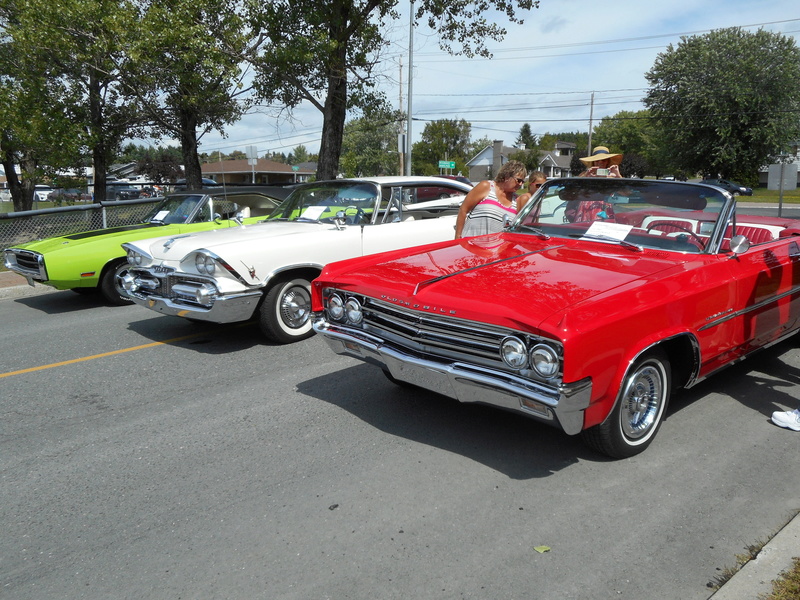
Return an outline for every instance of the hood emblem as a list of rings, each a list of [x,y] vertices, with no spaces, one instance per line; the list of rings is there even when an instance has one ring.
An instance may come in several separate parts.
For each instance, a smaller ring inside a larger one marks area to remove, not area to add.
[[[242,263],[248,271],[250,276],[253,280],[257,278],[256,274],[256,270],[254,266],[249,266],[245,263],[242,260]]]
[[[178,239],[186,237],[189,237],[190,234],[183,234],[185,235],[175,236],[171,238],[170,238],[163,243],[163,247],[165,250],[169,250],[172,245]]]

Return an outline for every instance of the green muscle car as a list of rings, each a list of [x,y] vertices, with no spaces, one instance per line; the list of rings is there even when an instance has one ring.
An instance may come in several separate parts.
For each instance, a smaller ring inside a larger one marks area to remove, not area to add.
[[[199,231],[238,226],[239,222],[254,223],[269,215],[291,191],[291,187],[270,186],[187,190],[171,194],[153,208],[143,223],[134,225],[77,233],[25,243],[5,249],[5,268],[25,276],[31,286],[36,282],[48,285],[60,290],[70,289],[78,292],[98,290],[109,303],[120,305],[132,303],[120,285],[120,279],[127,273],[128,265],[122,243],[163,236],[178,235]]]

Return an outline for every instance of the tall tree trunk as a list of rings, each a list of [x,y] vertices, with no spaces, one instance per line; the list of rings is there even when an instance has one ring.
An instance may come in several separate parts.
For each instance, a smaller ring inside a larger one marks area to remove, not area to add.
[[[89,125],[94,175],[93,180],[93,202],[98,203],[106,200],[107,190],[107,176],[108,164],[106,140],[104,128],[103,112],[100,82],[93,70],[90,74],[88,90],[89,98]]]
[[[33,197],[33,185],[25,189],[16,171],[16,166],[14,158],[14,153],[11,149],[11,144],[7,132],[3,131],[0,135],[0,160],[6,175],[7,184],[11,195],[14,208],[15,211],[26,211],[32,209]]]
[[[187,189],[197,189],[202,187],[202,171],[197,149],[198,149],[197,134],[197,117],[194,111],[179,108],[180,136],[181,148],[186,180]]]
[[[333,179],[338,175],[347,105],[347,81],[345,65],[346,48],[344,44],[340,44],[337,59],[333,63],[328,80],[328,89],[323,112],[323,134],[321,142],[316,176],[318,180]]]

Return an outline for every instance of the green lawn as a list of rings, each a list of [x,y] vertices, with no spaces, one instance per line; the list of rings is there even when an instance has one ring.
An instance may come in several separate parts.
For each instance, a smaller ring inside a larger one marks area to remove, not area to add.
[[[780,191],[770,190],[763,188],[756,188],[753,192],[753,197],[743,196],[738,197],[739,201],[744,201],[778,203],[780,196]],[[800,189],[796,189],[783,192],[783,203],[800,203]]]

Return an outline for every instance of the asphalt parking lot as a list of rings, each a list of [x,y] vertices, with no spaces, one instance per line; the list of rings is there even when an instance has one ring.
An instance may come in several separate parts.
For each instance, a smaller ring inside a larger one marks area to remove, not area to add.
[[[410,397],[367,367],[330,354],[316,338],[287,347],[266,345],[245,328],[195,330],[187,323],[134,307],[107,307],[89,297],[32,287],[14,274],[0,274],[0,303],[6,335],[0,393],[3,398],[2,524],[0,583],[12,598],[217,597],[242,598],[479,598],[494,597],[755,599],[800,551],[798,480],[793,471],[800,436],[768,423],[770,409],[800,399],[797,343],[788,343],[677,399],[656,442],[645,454],[623,462],[598,459],[573,438],[502,412],[443,401],[430,394]],[[769,538],[761,553],[716,593],[706,585],[748,545]]]

